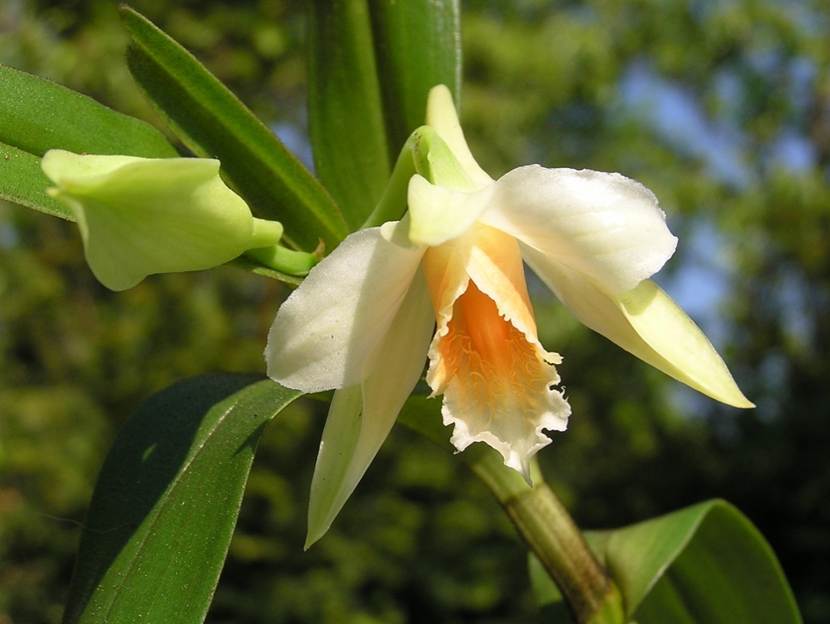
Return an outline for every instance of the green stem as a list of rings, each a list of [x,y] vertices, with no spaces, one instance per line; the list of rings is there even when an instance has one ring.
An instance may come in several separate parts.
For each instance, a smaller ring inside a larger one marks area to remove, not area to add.
[[[625,620],[621,596],[617,588],[590,550],[582,534],[565,508],[544,480],[536,461],[531,462],[530,473],[533,486],[528,485],[520,473],[504,465],[500,454],[481,444],[476,444],[458,455],[491,491],[509,516],[521,537],[559,587],[577,622],[593,624],[622,624]],[[440,403],[422,396],[412,396],[405,404],[398,418],[399,422],[450,452],[455,451],[449,442],[447,429],[443,426],[436,408]]]
[[[492,452],[473,453],[467,462],[472,470],[491,490],[510,518],[522,538],[556,583],[566,600],[576,621],[580,623],[601,624],[622,624],[625,620],[621,596],[616,586],[590,550],[582,534],[565,508],[544,480],[535,461],[530,468],[534,486],[529,486],[518,472],[504,466],[499,456]]]
[[[293,276],[305,276],[315,264],[319,261],[319,257],[315,254],[287,249],[279,245],[248,250],[244,255],[256,261],[263,266]]]

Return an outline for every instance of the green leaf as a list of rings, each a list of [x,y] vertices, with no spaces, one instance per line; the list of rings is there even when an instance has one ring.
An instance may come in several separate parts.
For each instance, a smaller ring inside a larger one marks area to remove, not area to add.
[[[779,624],[800,623],[801,618],[791,590],[773,551],[754,525],[732,505],[722,500],[712,500],[664,516],[612,531],[587,532],[585,536],[623,593],[627,615],[639,624],[660,624],[666,622],[728,624],[743,622]],[[556,604],[562,598],[551,581],[543,579],[535,563],[530,568],[535,592],[542,605]]]
[[[46,190],[51,184],[41,170],[40,157],[50,149],[59,148],[78,153],[115,154],[145,157],[174,157],[179,155],[159,131],[142,121],[117,112],[81,94],[45,79],[0,64],[0,198],[55,216],[70,220],[75,220],[66,207],[47,195]]]
[[[232,375],[209,375],[183,381],[156,395],[142,405],[121,430],[103,466],[88,513],[63,623],[154,624],[190,624],[204,621],[229,546],[259,435],[265,424],[301,394],[259,377]]]
[[[429,89],[437,84],[445,84],[452,92],[457,106],[460,101],[461,63],[459,0],[369,0],[371,10],[375,52],[380,76],[390,153],[397,154],[411,132],[424,123],[427,96]]]
[[[560,591],[539,560],[532,552],[528,554],[528,568],[532,591],[541,610],[543,621],[552,624],[569,624],[573,621],[570,612],[564,601]]]
[[[259,119],[191,54],[139,13],[125,7],[121,9],[123,20],[133,40],[126,57],[133,76],[148,96],[167,117],[173,130],[190,149],[200,156],[218,158],[222,164],[222,171],[258,216],[279,220],[286,227],[286,237],[301,248],[313,250],[321,238],[331,250],[349,231],[345,221],[337,206],[323,187]]]
[[[41,169],[41,161],[39,157],[11,146],[0,143],[0,198],[43,212],[50,215],[73,221],[74,217],[66,206],[49,196],[45,190],[52,185]]]
[[[390,162],[367,0],[315,0],[310,3],[308,32],[309,60],[309,127],[317,174],[342,209],[351,229],[358,229],[381,197],[390,171]]]
[[[78,153],[115,154],[145,157],[174,157],[179,155],[159,131],[142,121],[117,112],[81,94],[42,78],[5,66],[0,67],[0,141],[40,157],[49,149],[58,148]]]

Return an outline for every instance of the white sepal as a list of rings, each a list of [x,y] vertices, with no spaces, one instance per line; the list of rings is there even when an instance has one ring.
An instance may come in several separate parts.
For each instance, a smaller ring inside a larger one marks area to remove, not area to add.
[[[659,270],[675,251],[677,240],[667,228],[664,215],[653,193],[639,183],[616,173],[604,173],[587,170],[549,169],[536,165],[515,168],[496,182],[490,208],[482,216],[482,221],[511,235],[542,254],[549,260],[591,277],[595,283],[611,294],[626,292]]]
[[[408,291],[424,251],[416,248],[406,248],[386,240],[380,233],[380,228],[371,228],[351,234],[326,258],[312,270],[303,282],[280,307],[269,333],[265,354],[269,376],[282,385],[307,392],[314,392],[358,384],[365,378],[367,361],[385,336]]]
[[[322,537],[352,493],[391,430],[399,412],[422,373],[434,321],[423,276],[418,274],[378,350],[373,356],[368,374],[362,384],[337,391],[331,406],[322,439],[311,487],[306,548]]]
[[[430,90],[428,97],[426,119],[427,124],[435,129],[453,153],[455,157],[475,187],[479,188],[491,184],[493,180],[478,164],[468,147],[459,121],[451,92],[445,85],[437,85]]]

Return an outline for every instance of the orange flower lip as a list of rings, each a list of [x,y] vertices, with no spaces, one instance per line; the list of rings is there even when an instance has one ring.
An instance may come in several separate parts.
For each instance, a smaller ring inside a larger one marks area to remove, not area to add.
[[[443,415],[445,424],[454,424],[452,442],[460,450],[477,441],[485,442],[498,450],[508,465],[527,474],[529,457],[551,441],[541,429],[564,430],[570,410],[560,392],[551,388],[560,380],[553,364],[560,361],[557,355],[546,353],[538,341],[535,322],[528,297],[519,247],[514,238],[487,226],[477,225],[463,237],[426,251],[423,264],[437,320],[437,330],[430,349],[430,366],[427,379],[435,394],[444,394]]]
[[[452,350],[450,344],[456,342],[463,342],[461,349],[476,354],[481,361],[490,365],[496,374],[509,372],[510,348],[518,332],[511,324],[500,316],[494,301],[480,291],[472,280],[463,295],[455,302],[452,320],[449,325],[449,332],[441,344],[442,353],[449,355]],[[518,337],[525,342],[524,336]]]

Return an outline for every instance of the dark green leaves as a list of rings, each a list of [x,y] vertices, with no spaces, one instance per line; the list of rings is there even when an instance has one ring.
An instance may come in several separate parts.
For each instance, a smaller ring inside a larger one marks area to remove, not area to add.
[[[454,0],[415,0],[406,3],[389,0],[315,0],[309,17],[310,61],[309,118],[316,165],[328,192],[257,118],[190,53],[134,10],[122,8],[123,21],[132,38],[127,58],[132,75],[167,118],[173,131],[196,155],[221,159],[223,173],[259,216],[282,220],[288,240],[307,250],[313,250],[321,238],[330,250],[350,231],[360,226],[379,200],[388,181],[391,164],[409,134],[423,122],[427,90],[439,83],[447,84],[458,98],[460,73],[459,8]],[[52,147],[87,153],[171,157],[177,154],[159,132],[143,122],[112,111],[86,97],[42,79],[0,67],[0,141],[38,157]],[[66,218],[67,214],[43,194],[45,178],[36,171],[36,161],[22,157],[0,171],[0,196]]]
[[[65,615],[64,623],[153,624],[186,624],[203,622],[230,543],[259,434],[266,423],[300,394],[268,380],[247,376],[216,375],[193,378],[179,383],[146,401],[121,430],[101,471],[86,522]]]
[[[366,0],[315,0],[309,13],[308,39],[309,97],[308,101],[310,134],[318,175],[340,205],[352,230],[359,227],[380,198],[390,171],[390,161],[374,52],[369,11]]]
[[[50,182],[41,169],[41,161],[40,157],[0,142],[0,198],[68,220],[75,220],[68,208],[48,195],[45,190],[50,186]]]
[[[351,228],[359,227],[378,202],[398,153],[409,135],[423,123],[428,90],[437,84],[447,84],[458,102],[461,65],[460,55],[458,2],[449,0],[414,0],[405,2],[390,0],[314,0],[309,11],[309,120],[315,160],[321,179],[342,207]]]
[[[47,80],[0,65],[0,141],[40,157],[50,149],[59,148],[78,153],[115,154],[145,157],[176,157],[177,153],[160,132],[148,124],[103,106],[90,98]]]
[[[197,155],[221,159],[223,172],[259,216],[280,220],[285,227],[287,237],[305,250],[314,250],[321,237],[330,250],[349,232],[345,221],[328,193],[262,122],[257,119],[225,86],[181,46],[138,13],[124,7],[122,15],[133,42],[128,51],[128,63],[133,76],[168,119],[174,131]]]
[[[380,75],[390,152],[395,155],[412,131],[423,123],[428,90],[437,84],[445,84],[452,91],[457,107],[460,102],[461,64],[459,0],[369,0],[373,24],[374,44]]]
[[[734,507],[723,501],[716,500],[703,503],[654,519],[616,530],[586,533],[587,538],[623,594],[627,615],[641,624],[686,623],[706,622],[711,624],[743,622],[778,624],[799,623],[801,619],[790,588],[773,552],[757,529]],[[562,599],[539,565],[531,561],[531,574],[537,595],[543,604],[554,606]]]
[[[7,200],[65,219],[73,219],[67,209],[45,193],[50,183],[40,169],[40,158],[48,149],[59,148],[81,153],[117,154],[147,157],[170,157],[178,155],[161,133],[151,126],[139,120],[114,111],[83,95],[47,80],[4,66],[0,66],[0,197]]]

